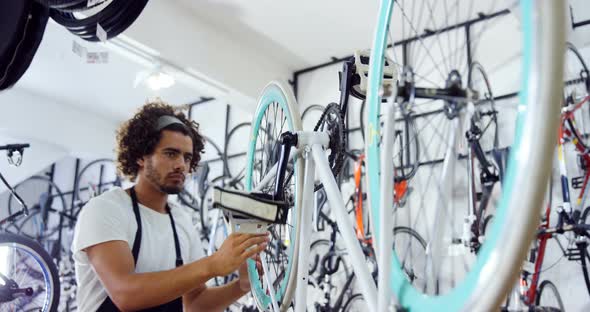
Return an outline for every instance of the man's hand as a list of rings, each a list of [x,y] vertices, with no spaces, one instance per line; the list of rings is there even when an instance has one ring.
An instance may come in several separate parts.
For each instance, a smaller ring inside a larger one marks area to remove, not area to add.
[[[269,240],[267,233],[257,234],[231,233],[216,253],[210,256],[212,258],[211,273],[215,276],[225,276],[237,270],[241,265],[245,265],[246,260],[252,257],[265,249]]]
[[[239,285],[241,290],[245,291],[249,291],[251,290],[251,286],[249,278],[248,267],[248,263],[247,261],[241,265],[238,271],[239,277]],[[259,254],[258,254],[252,259],[256,261],[256,266],[259,276],[263,276],[263,273],[261,259]]]

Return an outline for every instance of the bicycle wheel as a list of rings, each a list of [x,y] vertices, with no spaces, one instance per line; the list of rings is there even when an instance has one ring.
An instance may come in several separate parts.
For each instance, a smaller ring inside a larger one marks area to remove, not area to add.
[[[550,308],[559,309],[559,311],[565,311],[563,303],[556,286],[548,280],[545,280],[540,284],[535,301],[536,306],[544,308]]]
[[[427,289],[426,276],[421,275],[424,271],[425,264],[427,243],[417,232],[410,228],[406,227],[396,227],[393,232],[393,249],[400,260],[405,276],[415,287],[425,293],[434,293],[437,289]]]
[[[590,252],[589,245],[586,241],[586,238],[576,242],[580,253],[581,268],[583,273],[584,279],[587,289],[587,290],[590,295],[590,274],[589,270],[590,264]],[[580,224],[590,224],[590,207],[585,208],[579,221]]]
[[[203,148],[202,162],[206,162],[210,165],[212,170],[216,172],[220,172],[220,171],[215,171],[219,168],[217,162],[221,162],[221,168],[220,168],[222,175],[228,175],[229,169],[226,156],[220,146],[215,143],[212,139],[206,136],[202,136],[205,142],[204,150]]]
[[[394,132],[395,136],[393,152],[393,159],[395,171],[395,182],[412,179],[420,165],[420,142],[418,137],[419,133],[419,129],[413,116],[414,114],[411,109],[411,103],[404,103],[402,110],[401,117],[396,119]],[[361,133],[364,141],[365,137],[366,104],[364,100],[361,105]],[[379,123],[382,123],[380,115],[379,117]]]
[[[105,192],[114,187],[122,187],[123,179],[118,174],[116,164],[113,160],[104,158],[91,161],[82,168],[77,175],[74,190],[74,199],[80,208],[92,198]],[[76,216],[79,210],[79,209],[73,212]]]
[[[571,111],[572,113],[572,119],[568,119],[566,125],[571,132],[570,138],[575,138],[587,149],[590,145],[588,137],[590,133],[590,105],[588,105],[588,97],[590,93],[590,84],[589,71],[584,60],[578,50],[571,43],[567,43],[567,47],[565,55],[564,78],[564,106],[574,106]]]
[[[497,123],[498,119],[498,112],[496,108],[494,96],[488,76],[482,65],[478,62],[473,62],[470,66],[468,76],[468,85],[469,89],[478,93],[478,100],[474,102],[475,112],[472,118],[472,124],[476,125],[478,132],[473,134],[476,135],[483,152],[489,152],[500,147]]]
[[[433,166],[421,179],[427,185],[434,180],[429,193],[416,189],[421,187],[414,176],[412,186],[414,190],[403,210],[397,208],[396,225],[408,221],[403,224],[423,234],[432,252],[426,258],[431,284],[440,285],[440,291],[433,295],[425,294],[407,279],[400,258],[393,254],[390,279],[393,292],[400,306],[411,311],[434,311],[443,307],[447,310],[496,310],[516,277],[528,246],[538,225],[538,208],[541,204],[550,170],[557,125],[555,117],[559,112],[560,87],[553,78],[562,74],[563,68],[564,9],[561,1],[540,1],[524,0],[519,2],[521,17],[517,22],[504,18],[509,11],[499,11],[512,3],[494,1],[489,8],[474,0],[467,4],[462,0],[449,8],[441,1],[434,4],[428,1],[382,1],[372,48],[368,73],[366,143],[369,187],[369,200],[377,241],[379,233],[381,178],[380,162],[381,148],[392,143],[391,135],[383,135],[379,119],[381,103],[380,90],[392,90],[388,86],[382,87],[383,76],[390,79],[398,66],[398,72],[411,71],[415,81],[405,80],[403,86],[413,86],[414,92],[407,92],[407,88],[399,88],[397,96],[408,100],[416,94],[414,109],[438,109],[449,119],[461,117],[466,103],[474,100],[473,95],[462,93],[466,68],[464,36],[460,29],[447,26],[469,20],[478,22],[474,39],[482,40],[481,32],[489,27],[491,16],[502,23],[504,34],[518,36],[522,33],[521,47],[515,46],[510,48],[520,49],[522,74],[516,85],[521,85],[519,105],[514,110],[516,117],[516,131],[501,200],[489,233],[477,257],[453,242],[463,227],[463,215],[458,213],[467,210],[449,207],[451,197],[453,204],[466,201],[467,194],[465,182],[458,190],[450,176],[460,155],[455,145],[464,134],[456,131],[461,124],[455,121],[451,122],[447,137],[439,138],[436,132],[445,133],[438,125],[433,136],[445,144],[445,162],[441,162],[443,166]],[[492,61],[500,62],[502,53],[512,54],[506,47],[496,52]],[[401,50],[405,50],[407,63],[399,64]],[[439,207],[430,207],[427,214],[422,208],[428,203],[434,203]],[[421,144],[422,154],[431,153],[432,149]],[[418,204],[421,209],[405,209]],[[517,29],[513,32],[504,30],[512,26]],[[441,45],[441,36],[448,45]],[[533,182],[530,176],[532,172],[535,176]]]
[[[0,304],[0,311],[57,311],[60,297],[60,285],[57,270],[50,257],[36,242],[24,237],[3,232],[0,236],[0,256],[3,260],[0,267],[0,279],[3,280],[1,287],[3,295]]]
[[[278,160],[278,140],[281,134],[286,131],[301,131],[301,121],[294,97],[290,88],[276,82],[271,82],[266,86],[258,100],[258,105],[252,124],[252,131],[249,144],[245,184],[245,189],[252,192],[269,172],[271,168]],[[289,306],[295,289],[298,248],[299,224],[300,215],[298,209],[301,200],[299,192],[302,188],[303,174],[302,162],[295,159],[290,161],[290,165],[285,179],[285,191],[284,198],[292,205],[285,225],[273,225],[268,228],[272,236],[264,255],[269,265],[268,277],[272,285],[268,285],[274,292],[273,296],[281,306],[281,310],[285,311]],[[249,276],[253,294],[260,309],[265,310],[271,303],[271,297],[264,282],[265,278],[259,276],[254,261],[248,260]],[[274,180],[257,191],[271,193],[274,189]]]
[[[355,294],[349,298],[343,307],[342,311],[349,312],[365,312],[366,310],[366,304],[361,294]]]
[[[324,303],[330,303],[343,291],[342,286],[345,284],[351,273],[345,261],[346,254],[344,250],[335,246],[331,251],[332,241],[325,239],[319,239],[310,244],[310,257],[308,287],[307,306],[307,311],[315,311],[316,302],[329,301]],[[328,298],[325,297],[325,292],[327,288],[329,292]],[[326,284],[328,278],[330,285]],[[324,270],[322,270],[322,264],[324,264]]]
[[[247,146],[243,142],[247,142],[251,131],[251,122],[245,122],[237,125],[229,131],[226,142],[226,148],[228,167],[228,173],[231,178],[238,181],[242,180],[245,174],[246,161],[247,155]]]
[[[201,210],[204,203],[209,185],[208,178],[210,170],[209,164],[205,162],[205,163],[199,165],[196,171],[190,174],[185,183],[184,188],[177,196],[181,204],[191,209],[194,217],[192,222],[195,224],[199,224],[201,230],[205,230],[203,221],[202,220],[202,214]]]
[[[57,185],[47,177],[41,176],[33,176],[17,185],[14,189],[29,207],[30,215],[21,221],[18,226],[19,230],[18,233],[41,243],[52,237],[59,229],[59,221],[60,215],[54,211],[62,212],[67,210],[67,205],[63,193]],[[8,199],[8,208],[10,214],[14,213],[21,209],[20,205],[11,193]]]
[[[318,122],[325,109],[325,107],[321,105],[317,104],[312,104],[304,109],[301,118],[302,122],[303,130],[308,131],[312,131]]]

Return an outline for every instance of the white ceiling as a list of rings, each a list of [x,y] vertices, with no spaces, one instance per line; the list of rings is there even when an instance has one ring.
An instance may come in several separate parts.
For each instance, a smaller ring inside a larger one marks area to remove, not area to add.
[[[352,54],[354,49],[370,47],[371,37],[379,1],[333,0],[316,1],[312,0],[286,1],[261,0],[257,1],[224,0],[176,0],[191,10],[197,16],[233,35],[237,39],[259,47],[281,59],[287,59],[291,69],[296,70],[328,61],[333,57],[340,57]]]
[[[50,22],[47,26],[43,40],[30,67],[14,88],[27,90],[64,104],[71,105],[78,109],[99,115],[108,120],[119,122],[126,119],[149,98],[159,97],[174,105],[186,104],[197,100],[204,95],[193,89],[178,82],[171,88],[158,91],[151,90],[145,84],[141,84],[134,88],[134,81],[138,72],[152,69],[112,51],[102,44],[86,42],[79,39],[57,24]],[[108,53],[108,64],[87,64],[84,58],[73,52],[74,41],[89,51]]]
[[[370,47],[379,4],[377,0],[362,1],[352,0],[333,0],[317,1],[313,0],[285,1],[262,0],[254,1],[230,0],[177,0],[177,2],[192,10],[195,16],[206,21],[229,34],[233,37],[270,53],[273,57],[286,62],[293,71],[327,62],[333,57],[341,57],[352,54],[355,49],[365,49]],[[473,12],[482,12],[491,13],[511,6],[515,0],[477,1]],[[590,19],[590,0],[570,0],[576,21]],[[436,19],[445,17],[442,1],[434,1],[430,4],[434,9]],[[461,16],[468,11],[466,1],[450,1],[447,7],[461,9]],[[575,30],[583,37],[590,34],[590,25]],[[454,12],[450,12],[451,18]],[[406,7],[410,7],[407,2]]]
[[[316,1],[312,0],[286,1],[261,0],[255,1],[222,0],[152,0],[143,14],[126,34],[139,34],[138,28],[151,32],[153,37],[139,37],[146,46],[172,46],[174,42],[162,37],[163,33],[155,33],[147,24],[153,25],[153,20],[146,19],[151,15],[164,14],[165,8],[181,9],[194,19],[212,27],[191,28],[187,23],[175,35],[191,38],[189,34],[215,30],[215,37],[225,36],[235,41],[238,47],[256,51],[263,61],[271,62],[271,58],[287,66],[293,71],[325,62],[331,58],[349,55],[356,49],[366,48],[370,46],[379,1],[335,0]],[[78,109],[91,112],[108,120],[119,122],[129,117],[134,110],[149,98],[159,96],[172,104],[186,104],[208,95],[186,84],[179,82],[172,88],[155,92],[142,85],[134,89],[133,84],[137,73],[150,67],[113,52],[102,44],[85,42],[72,35],[62,27],[50,22],[47,27],[43,41],[29,69],[14,88],[30,91],[61,103],[71,105]],[[199,55],[192,40],[183,40],[167,52],[164,57],[177,60],[176,54],[194,55],[193,59],[212,64],[214,55]],[[71,50],[74,41],[91,51],[109,51],[109,64],[88,64]],[[575,21],[590,19],[590,0],[570,0]],[[244,50],[225,51],[236,58],[227,62],[249,63],[252,59],[244,57]],[[590,42],[590,25],[576,29],[577,37],[585,39],[584,45]],[[234,75],[241,80],[254,74],[252,68],[235,68]],[[216,75],[215,68],[198,68],[205,75]],[[191,67],[190,58],[183,58],[180,64],[182,68]],[[180,49],[183,45],[192,47],[189,53]],[[203,46],[211,44],[210,40],[196,43]],[[442,10],[441,5],[435,4],[435,10]],[[513,0],[499,0],[493,2],[502,3]],[[476,2],[482,6],[490,1]],[[224,83],[231,82],[226,78]]]

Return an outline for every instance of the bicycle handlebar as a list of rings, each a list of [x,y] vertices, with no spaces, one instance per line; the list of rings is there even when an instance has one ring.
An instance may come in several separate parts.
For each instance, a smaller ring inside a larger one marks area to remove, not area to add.
[[[10,144],[6,145],[0,146],[0,150],[5,150],[12,151],[23,150],[30,147],[30,144]]]

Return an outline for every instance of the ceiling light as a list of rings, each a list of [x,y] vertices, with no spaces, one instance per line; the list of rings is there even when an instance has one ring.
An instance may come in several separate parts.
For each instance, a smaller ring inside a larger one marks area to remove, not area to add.
[[[146,82],[149,88],[155,91],[162,89],[164,89],[169,88],[175,84],[175,79],[170,75],[166,74],[162,72],[154,72],[147,77]]]

